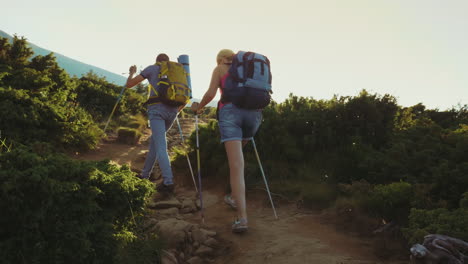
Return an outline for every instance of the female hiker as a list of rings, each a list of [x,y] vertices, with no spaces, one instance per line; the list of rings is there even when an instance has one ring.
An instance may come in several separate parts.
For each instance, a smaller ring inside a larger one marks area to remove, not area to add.
[[[232,225],[232,231],[238,233],[247,231],[248,227],[245,193],[244,168],[244,160],[242,148],[247,142],[252,139],[259,127],[262,119],[262,114],[261,110],[249,110],[240,108],[223,98],[223,89],[234,54],[233,50],[223,49],[218,54],[216,59],[217,65],[213,71],[210,84],[200,103],[192,103],[192,110],[197,113],[201,113],[204,106],[211,102],[216,95],[218,88],[221,93],[221,99],[218,103],[218,121],[221,138],[221,143],[224,143],[228,159],[230,174],[230,182],[232,193],[232,199],[229,195],[225,197],[225,201],[237,209],[237,219]]]

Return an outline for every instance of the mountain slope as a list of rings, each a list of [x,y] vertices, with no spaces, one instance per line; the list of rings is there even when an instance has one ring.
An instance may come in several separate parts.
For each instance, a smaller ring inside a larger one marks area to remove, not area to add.
[[[111,82],[117,85],[123,85],[127,79],[125,77],[111,72],[98,67],[87,64],[70,58],[61,54],[54,52],[58,65],[69,73],[70,75],[80,77],[87,72],[92,71],[99,76],[105,77],[107,81]],[[54,51],[52,51],[42,48],[30,42],[28,42],[33,51],[35,55],[40,55],[44,56]],[[6,38],[12,41],[13,37],[1,30],[0,31],[0,37]]]

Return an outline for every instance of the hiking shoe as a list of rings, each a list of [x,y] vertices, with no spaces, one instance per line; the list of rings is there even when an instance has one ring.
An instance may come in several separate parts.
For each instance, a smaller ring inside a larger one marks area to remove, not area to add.
[[[232,225],[232,232],[235,233],[242,233],[247,231],[248,229],[247,220],[245,219],[237,219]]]
[[[235,201],[230,194],[228,194],[224,196],[224,202],[230,206],[234,209],[238,208],[237,207],[235,203]]]
[[[148,179],[150,178],[143,177],[142,174],[136,174],[136,177],[140,179]]]
[[[156,187],[157,192],[163,194],[170,194],[174,192],[174,184],[172,184],[166,185],[162,183]]]

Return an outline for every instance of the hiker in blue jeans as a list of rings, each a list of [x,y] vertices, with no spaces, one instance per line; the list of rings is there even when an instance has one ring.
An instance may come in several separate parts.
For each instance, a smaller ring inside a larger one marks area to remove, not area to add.
[[[248,230],[248,225],[246,204],[245,191],[243,147],[247,142],[253,138],[261,123],[262,118],[262,114],[261,110],[250,110],[240,108],[230,102],[222,102],[222,99],[218,104],[218,122],[221,138],[221,142],[225,145],[230,171],[230,183],[232,191],[232,195],[225,195],[224,201],[237,210],[237,219],[232,225],[232,231],[236,233],[241,233]],[[225,82],[228,75],[228,71],[231,64],[234,52],[228,49],[223,49],[218,54],[216,59],[217,65],[213,72],[210,84],[200,103],[193,103],[191,107],[194,112],[201,113],[204,106],[213,100],[218,90],[222,93],[225,86]]]
[[[161,193],[172,193],[174,189],[173,175],[168,155],[166,133],[169,130],[178,114],[185,106],[178,107],[166,105],[155,98],[156,96],[154,89],[150,89],[150,98],[147,103],[147,111],[152,133],[150,140],[149,150],[141,174],[136,176],[142,179],[148,179],[152,171],[156,160],[159,164],[163,179],[163,183],[157,186],[156,190]],[[152,87],[158,87],[160,67],[159,65],[151,65],[145,68],[140,74],[135,77],[133,77],[136,72],[136,66],[134,65],[129,68],[129,76],[127,80],[126,87],[131,88],[146,79]],[[164,53],[157,55],[156,62],[169,61],[169,57]]]

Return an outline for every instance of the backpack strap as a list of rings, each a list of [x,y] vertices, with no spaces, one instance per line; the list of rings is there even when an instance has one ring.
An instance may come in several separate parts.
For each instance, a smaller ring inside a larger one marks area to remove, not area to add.
[[[159,97],[159,94],[155,87],[149,83],[148,84],[148,93],[147,100],[144,104],[144,106],[147,106],[152,105],[158,103],[162,102],[161,101]],[[161,64],[161,62],[158,62],[154,64],[160,67],[161,70]],[[161,75],[161,71],[160,71],[158,75],[158,77],[159,79]],[[151,89],[154,93],[154,95],[152,97],[151,94]],[[158,82],[158,83],[159,84],[161,81]],[[165,83],[167,82],[162,82]]]
[[[270,60],[266,57],[265,56],[267,67],[268,65],[269,75],[269,82],[271,85],[272,81],[272,77],[271,73]]]
[[[243,78],[244,76],[243,82],[245,82],[247,78],[252,78],[253,76],[254,66],[251,59],[250,61],[249,58],[249,57],[254,56],[252,52],[247,52],[243,55],[243,59],[242,63],[244,72],[243,73]]]

